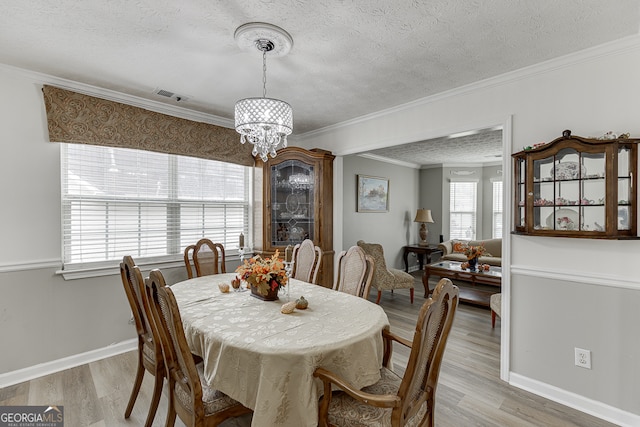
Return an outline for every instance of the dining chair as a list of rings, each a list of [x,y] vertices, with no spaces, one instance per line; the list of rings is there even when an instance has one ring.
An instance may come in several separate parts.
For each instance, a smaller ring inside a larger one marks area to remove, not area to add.
[[[292,277],[296,279],[311,283],[316,284],[318,272],[319,271],[322,259],[322,250],[309,239],[305,239],[300,243],[295,245],[293,249],[292,256],[293,261],[294,261]]]
[[[137,369],[133,387],[128,404],[125,411],[125,418],[129,418],[132,411],[140,389],[145,371],[151,373],[154,377],[154,388],[150,406],[145,424],[145,427],[151,426],[159,404],[165,375],[165,368],[161,345],[153,319],[144,295],[144,280],[139,269],[131,256],[124,256],[120,266],[120,272],[126,295],[129,302],[137,332],[138,349],[137,358]]]
[[[387,329],[383,330],[384,352],[381,379],[376,383],[360,390],[350,385],[337,375],[323,368],[317,368],[313,375],[322,380],[324,391],[319,410],[319,427],[326,427],[330,425],[343,426],[389,426],[393,427],[408,426],[434,426],[434,409],[436,388],[443,355],[458,303],[458,289],[449,279],[443,278],[438,283],[431,297],[421,306],[412,342],[393,334]],[[393,341],[411,348],[405,373],[401,378],[390,369]],[[339,389],[332,395],[332,386]]]
[[[204,378],[203,363],[196,364],[193,358],[187,342],[179,309],[174,295],[170,287],[166,286],[165,280],[160,270],[154,269],[150,273],[147,283],[153,316],[160,332],[168,374],[169,386],[169,402],[166,422],[166,426],[174,426],[177,415],[186,426],[217,426],[226,419],[252,412],[251,410],[223,393],[210,387]]]
[[[367,299],[368,299],[370,291],[374,268],[374,261],[372,257],[368,255],[359,246],[353,246],[346,251],[342,251],[338,256],[338,272],[334,290],[343,292]]]
[[[196,243],[193,253],[193,261],[195,268],[197,277],[200,277],[213,274],[226,273],[225,258],[225,252],[223,244],[213,242],[209,239],[203,238]]]
[[[193,256],[196,245],[190,245],[185,248],[184,253],[184,261],[187,273],[188,279],[190,279],[194,277],[194,271],[195,267],[193,264]]]
[[[410,274],[398,269],[387,267],[385,259],[382,245],[375,243],[366,243],[362,240],[358,240],[357,245],[362,248],[365,252],[373,257],[375,265],[372,282],[372,287],[376,288],[378,292],[376,304],[379,304],[383,290],[390,290],[392,293],[394,289],[410,289],[410,301],[413,305],[414,297],[414,277]]]

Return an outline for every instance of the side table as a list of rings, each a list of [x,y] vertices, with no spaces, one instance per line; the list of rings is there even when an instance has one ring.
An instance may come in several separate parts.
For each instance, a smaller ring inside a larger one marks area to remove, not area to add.
[[[422,271],[424,266],[424,258],[426,254],[427,264],[432,264],[431,254],[436,253],[442,254],[442,250],[434,245],[426,246],[422,246],[415,244],[417,245],[408,245],[403,247],[403,261],[404,259],[405,272],[408,272],[408,253],[415,253],[418,258],[420,271]]]

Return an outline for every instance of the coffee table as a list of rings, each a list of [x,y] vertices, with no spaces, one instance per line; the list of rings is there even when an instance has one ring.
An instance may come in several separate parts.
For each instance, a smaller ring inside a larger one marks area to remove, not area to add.
[[[431,275],[449,279],[470,282],[472,286],[468,288],[460,289],[460,301],[468,302],[479,305],[485,306],[489,306],[489,298],[492,293],[500,292],[502,275],[500,267],[491,266],[488,271],[480,270],[472,271],[468,269],[462,269],[462,263],[453,261],[442,261],[424,266],[423,283],[426,299],[430,293],[428,281]],[[499,288],[495,292],[486,289],[476,288],[477,284],[492,286]]]

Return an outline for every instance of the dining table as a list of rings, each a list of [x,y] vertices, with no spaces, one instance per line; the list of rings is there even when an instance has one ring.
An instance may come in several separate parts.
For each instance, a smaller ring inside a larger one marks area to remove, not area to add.
[[[318,401],[322,393],[322,383],[312,375],[318,366],[333,371],[355,386],[361,388],[379,381],[383,355],[382,330],[390,326],[387,316],[381,307],[365,299],[317,285],[293,279],[281,290],[277,301],[264,301],[254,297],[242,286],[241,291],[234,291],[230,282],[237,277],[235,273],[225,273],[190,279],[173,284],[171,288],[177,300],[187,341],[192,352],[203,358],[203,376],[208,385],[224,393],[253,410],[252,427],[269,426],[317,426]],[[288,315],[281,312],[282,305],[303,296],[308,302],[308,308],[295,310]],[[222,292],[219,284],[229,284],[230,292]]]

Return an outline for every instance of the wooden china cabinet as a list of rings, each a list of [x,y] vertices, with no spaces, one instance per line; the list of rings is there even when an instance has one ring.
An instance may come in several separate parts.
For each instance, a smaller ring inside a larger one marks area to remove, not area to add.
[[[296,147],[288,147],[278,151],[276,157],[264,162],[258,159],[256,163],[256,208],[254,212],[254,221],[256,229],[254,247],[256,253],[270,257],[277,249],[284,258],[286,246],[297,244],[308,238],[321,248],[323,253],[317,284],[327,287],[333,287],[334,252],[333,247],[333,161],[335,157],[330,152],[318,149],[308,150]]]
[[[604,239],[637,239],[637,195],[638,139],[621,138],[613,139],[590,139],[574,136],[568,130],[563,132],[563,136],[545,144],[540,144],[512,155],[514,162],[514,234]]]

